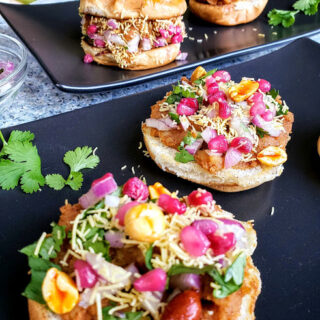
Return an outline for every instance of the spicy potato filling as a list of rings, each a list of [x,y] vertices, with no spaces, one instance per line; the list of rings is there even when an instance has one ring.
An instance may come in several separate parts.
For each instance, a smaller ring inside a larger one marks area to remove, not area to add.
[[[228,72],[215,70],[207,72],[199,66],[193,73],[190,80],[184,77],[163,100],[157,102],[151,109],[151,117],[145,121],[144,127],[148,129],[151,136],[158,137],[164,145],[177,150],[175,161],[185,163],[194,161],[211,173],[215,173],[223,169],[247,169],[262,165],[277,166],[286,161],[285,148],[289,140],[294,118],[287,105],[281,98],[278,91],[271,88],[271,84],[263,79],[256,80],[247,78],[243,78],[239,83],[235,83]],[[262,152],[269,147],[273,147],[274,154],[267,155],[277,157],[274,161],[262,160]],[[277,148],[283,149],[284,153],[280,152]]]
[[[105,48],[112,53],[114,47],[123,47],[129,53],[133,54],[137,52],[146,51],[156,48],[163,47],[168,45],[181,43],[186,35],[185,32],[185,27],[181,17],[177,17],[165,20],[151,20],[139,18],[135,19],[129,19],[119,20],[102,17],[88,15],[84,15],[82,22],[82,33],[86,42],[91,45],[98,48]]]

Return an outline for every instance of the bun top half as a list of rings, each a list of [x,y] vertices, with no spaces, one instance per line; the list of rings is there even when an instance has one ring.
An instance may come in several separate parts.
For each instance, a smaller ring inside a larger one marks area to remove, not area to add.
[[[119,19],[142,18],[147,17],[152,20],[157,19],[167,19],[183,15],[187,8],[186,1],[184,0],[80,0],[80,9],[79,7],[80,14],[87,14],[109,18]]]

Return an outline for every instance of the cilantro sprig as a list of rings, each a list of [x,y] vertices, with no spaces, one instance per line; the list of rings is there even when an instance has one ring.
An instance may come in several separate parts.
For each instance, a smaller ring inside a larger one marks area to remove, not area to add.
[[[313,15],[317,13],[318,11],[318,7],[320,3],[320,0],[297,0],[293,5],[294,10],[283,10],[275,9],[271,10],[268,14],[269,21],[268,21],[270,25],[272,25],[276,26],[282,24],[283,27],[287,28],[294,24],[295,22],[295,15],[301,12],[306,15]]]
[[[34,134],[29,131],[25,131],[13,130],[10,135],[7,142],[0,130],[0,140],[2,143],[2,147],[0,150],[0,189],[9,190],[16,188],[20,183],[22,191],[26,193],[32,193],[37,191],[46,184],[50,187],[56,190],[60,190],[67,185],[71,187],[74,191],[81,188],[83,180],[83,175],[80,171],[87,168],[95,168],[101,159],[95,154],[89,146],[79,147],[72,151],[68,151],[64,157],[64,161],[70,168],[70,172],[66,180],[59,174],[50,174],[44,177],[41,170],[41,159],[39,155],[37,147],[32,143],[35,138]]]
[[[221,274],[214,266],[206,266],[202,268],[192,267],[188,267],[181,264],[179,265],[174,265],[170,268],[168,272],[168,276],[172,276],[178,274],[188,273],[201,274],[207,274],[213,278],[213,280],[221,287],[213,289],[213,296],[220,299],[228,296],[239,289],[242,285],[244,277],[244,271],[246,264],[246,256],[244,253],[240,253],[230,267],[227,268],[224,273]]]
[[[145,256],[145,263],[146,267],[150,270],[154,269],[153,268],[151,261],[153,253],[153,244],[151,244],[149,248],[147,250]]]
[[[113,305],[102,308],[102,312],[103,320],[138,320],[142,318],[143,314],[143,312],[142,311],[134,312],[125,312],[121,318],[113,315],[110,315],[109,312],[113,307],[114,309],[114,305]]]
[[[83,148],[78,147],[72,151],[68,151],[65,155],[63,160],[70,168],[70,173],[66,180],[59,174],[51,174],[46,176],[46,184],[50,187],[56,190],[60,190],[68,184],[73,190],[78,190],[81,188],[83,180],[83,174],[79,171],[88,168],[92,169],[96,167],[100,161],[98,156],[93,154],[92,148],[87,146],[81,147]]]
[[[217,70],[217,68],[214,69],[209,71],[206,74],[193,82],[196,84],[203,84],[205,83],[205,79],[210,76],[214,74]]]
[[[276,114],[277,116],[282,115],[286,115],[288,113],[288,109],[285,109],[283,105],[279,104],[276,100],[277,105],[277,109]],[[270,90],[267,94],[271,96],[274,100],[279,96],[279,90],[277,90],[273,88],[273,89]]]

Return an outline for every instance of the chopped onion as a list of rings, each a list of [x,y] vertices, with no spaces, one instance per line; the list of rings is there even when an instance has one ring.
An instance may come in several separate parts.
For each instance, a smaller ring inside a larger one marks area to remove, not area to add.
[[[126,44],[126,42],[117,34],[112,33],[110,30],[108,30],[104,32],[104,40],[110,42],[114,44],[119,44],[117,45],[125,46]]]
[[[255,115],[252,119],[252,123],[256,126],[262,129],[267,132],[270,136],[277,137],[280,135],[281,131],[280,129],[274,127],[274,125],[270,122],[265,121],[260,115]]]
[[[120,198],[116,196],[112,195],[106,195],[105,198],[105,205],[109,207],[118,207],[120,202]]]
[[[114,231],[110,230],[105,233],[105,241],[106,239],[109,243],[111,248],[122,248],[124,245],[122,241],[123,237],[124,239],[125,237],[123,233],[119,231]]]
[[[78,288],[80,291],[84,288],[90,288],[94,287],[98,280],[98,276],[96,272],[94,270],[89,263],[83,260],[76,260],[74,264],[75,271],[76,277],[76,281]]]
[[[223,233],[230,233],[230,232],[234,233],[238,246],[239,244],[243,249],[246,245],[246,237],[244,237],[244,235],[246,232],[244,226],[238,221],[224,218],[220,218],[219,221],[223,222],[223,225],[220,225],[219,228]]]
[[[201,133],[202,138],[207,144],[209,141],[217,136],[217,131],[215,129],[208,127]]]
[[[180,123],[184,131],[187,131],[188,127],[189,129],[190,123],[187,117],[185,116],[181,116],[179,117]]]
[[[118,24],[116,20],[114,19],[109,19],[107,22],[108,26],[112,29],[115,30],[113,29],[117,29],[119,25]]]
[[[139,274],[139,270],[138,269],[134,263],[132,263],[128,265],[125,269],[127,271],[131,273],[130,281],[133,282],[137,277],[134,275]]]
[[[158,314],[158,310],[160,307],[160,303],[162,299],[163,295],[163,292],[156,291],[152,292],[148,292],[144,292],[141,294],[143,298],[141,301],[142,301],[142,308],[150,312],[150,314],[154,316],[154,317],[160,315]]]
[[[131,53],[134,53],[138,51],[139,41],[140,43],[140,37],[139,35],[135,35],[134,38],[133,38],[127,43],[127,47],[128,47],[127,51]]]
[[[230,147],[227,151],[225,157],[224,168],[226,169],[230,168],[234,166],[240,162],[242,158],[242,153],[238,150],[236,148]]]
[[[177,125],[175,122],[168,118],[160,119],[159,119],[150,118],[146,119],[146,124],[148,127],[152,127],[157,129],[160,131],[164,131],[172,129],[177,127]]]
[[[188,273],[184,273],[186,274],[173,275],[175,276],[170,277],[170,285],[171,287],[179,289],[183,291],[188,290],[200,290],[201,288],[201,279],[200,275],[196,274]]]
[[[147,51],[147,50],[151,50],[152,46],[151,41],[149,38],[143,38],[140,43],[141,45],[142,50]]]
[[[198,139],[190,145],[185,146],[185,150],[187,150],[190,154],[194,155],[201,147],[203,143],[203,139]]]
[[[248,123],[246,123],[238,117],[235,117],[233,116],[230,122],[230,127],[236,131],[239,137],[245,137],[249,139],[252,143],[254,143],[254,139],[249,130],[246,124],[249,124],[249,118],[247,122]]]
[[[180,52],[176,58],[175,60],[180,61],[185,61],[187,59],[188,55],[188,53],[186,52]]]
[[[162,47],[167,45],[166,39],[162,38],[163,37],[158,37],[154,42],[154,46],[157,47]]]
[[[158,268],[150,271],[144,274],[139,278],[134,281],[133,285],[135,289],[136,290],[140,292],[151,291],[164,291],[166,286],[167,276],[166,272],[160,268]]]

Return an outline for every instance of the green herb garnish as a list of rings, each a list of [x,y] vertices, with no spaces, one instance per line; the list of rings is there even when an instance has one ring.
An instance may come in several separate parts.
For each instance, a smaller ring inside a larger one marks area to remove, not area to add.
[[[178,151],[175,156],[175,159],[177,162],[186,163],[190,162],[195,160],[193,155],[192,155],[186,150],[181,146],[179,146],[178,149]]]
[[[152,243],[146,252],[145,257],[145,263],[146,267],[150,270],[154,269],[153,268],[151,261],[153,252],[153,245]]]
[[[167,97],[166,102],[170,104],[173,104],[180,101],[183,98],[196,98],[196,94],[195,93],[183,88],[178,84],[177,86],[173,86],[173,90],[170,96]]]
[[[109,314],[109,312],[113,307],[114,309],[114,305],[113,305],[102,308],[102,312],[103,320],[138,320],[142,318],[143,313],[142,311],[136,312],[127,312],[123,314],[123,317],[117,317]]]
[[[276,101],[275,101],[277,104],[277,109],[276,114],[277,116],[282,115],[286,115],[288,112],[288,110],[284,110],[283,108],[284,106],[280,104]],[[279,94],[279,90],[273,89],[271,89],[267,94],[269,95],[275,100]]]
[[[259,137],[262,138],[265,136],[263,135],[269,135],[269,133],[261,128],[257,127],[256,128],[256,132]]]
[[[198,84],[204,84],[204,79],[214,74],[217,70],[217,68],[209,71],[203,76],[193,82],[193,83]]]
[[[197,139],[193,137],[190,131],[188,131],[186,136],[184,138],[181,146],[183,147],[185,145],[190,145],[194,143]]]
[[[169,112],[169,114],[170,118],[178,124],[180,124],[180,122],[179,115],[175,113]]]

